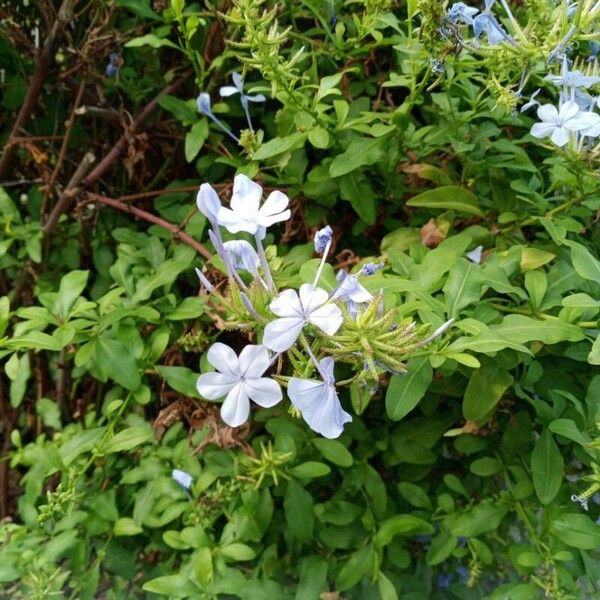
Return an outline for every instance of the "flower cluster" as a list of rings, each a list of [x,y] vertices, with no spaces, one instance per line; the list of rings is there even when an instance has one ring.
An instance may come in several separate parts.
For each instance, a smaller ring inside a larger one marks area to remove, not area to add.
[[[220,416],[229,426],[236,427],[247,421],[250,415],[251,401],[264,408],[274,407],[283,400],[282,384],[286,385],[293,413],[302,416],[311,429],[328,438],[337,438],[353,417],[343,409],[339,399],[334,370],[337,361],[357,366],[357,373],[344,383],[374,379],[384,372],[404,372],[402,360],[409,352],[430,342],[448,327],[449,321],[427,336],[429,326],[418,328],[411,322],[397,322],[395,310],[384,311],[382,294],[373,295],[361,283],[360,278],[372,276],[383,267],[384,263],[366,263],[355,273],[337,273],[337,287],[330,292],[320,285],[332,241],[333,230],[327,226],[315,233],[314,248],[321,258],[311,283],[302,283],[298,288],[278,289],[263,244],[267,228],[290,218],[289,198],[280,191],[272,191],[263,202],[263,188],[242,174],[235,176],[230,206],[223,206],[215,190],[205,182],[197,194],[197,207],[211,224],[209,236],[230,282],[226,294],[222,295],[201,271],[197,269],[201,284],[220,307],[229,312],[226,322],[247,330],[254,327],[261,343],[247,345],[238,353],[221,342],[214,343],[207,352],[207,361],[216,370],[200,374],[197,383],[198,394],[209,400],[223,399]],[[231,234],[248,234],[253,237],[254,245],[245,239],[224,240],[221,226]],[[291,375],[282,374],[285,369],[291,369]],[[283,361],[284,353],[290,361]]]

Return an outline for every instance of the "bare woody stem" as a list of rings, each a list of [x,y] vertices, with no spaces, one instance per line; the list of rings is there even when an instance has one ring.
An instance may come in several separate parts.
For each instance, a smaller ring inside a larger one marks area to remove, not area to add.
[[[182,242],[194,249],[206,259],[210,259],[212,255],[209,250],[199,243],[186,233],[180,230],[178,226],[167,221],[148,212],[124,203],[120,201],[98,194],[88,192],[86,195],[86,203],[97,202],[103,205],[111,207],[126,213],[129,213],[145,221],[159,226],[165,229]]]
[[[14,142],[14,138],[18,137],[19,133],[29,119],[40,96],[42,88],[46,80],[50,66],[53,62],[57,47],[60,42],[64,28],[69,23],[73,21],[73,11],[77,0],[63,0],[51,29],[47,36],[42,49],[38,57],[35,72],[29,83],[26,95],[7,140],[4,151],[0,159],[0,180],[5,179],[12,167],[17,146]]]

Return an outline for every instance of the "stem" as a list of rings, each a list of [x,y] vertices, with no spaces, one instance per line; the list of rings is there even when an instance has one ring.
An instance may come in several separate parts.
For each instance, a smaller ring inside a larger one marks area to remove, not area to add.
[[[193,248],[200,254],[208,259],[212,258],[212,254],[202,245],[194,240],[191,236],[180,230],[178,226],[168,222],[163,219],[152,214],[114,199],[103,196],[99,194],[87,193],[86,203],[97,202],[101,204],[115,208],[123,212],[129,213],[150,223],[152,223],[164,228],[169,231],[182,242]]]
[[[301,334],[299,338],[304,348],[311,359],[323,381],[327,383],[328,381],[328,377],[322,369],[309,344],[304,334]]]
[[[207,113],[207,116],[238,144],[240,143],[240,142],[239,138],[234,135],[216,116],[211,113]]]
[[[271,292],[274,293],[276,292],[276,288],[273,280],[263,246],[262,241],[257,231],[255,235],[255,239],[258,253],[261,264],[268,287]]]
[[[322,273],[329,251],[331,247],[332,242],[331,238],[327,243],[323,252],[321,260],[313,282],[313,288],[316,288]]]

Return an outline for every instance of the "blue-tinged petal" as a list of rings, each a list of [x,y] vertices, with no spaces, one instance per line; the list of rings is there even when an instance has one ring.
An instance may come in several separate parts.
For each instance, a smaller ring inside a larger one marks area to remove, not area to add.
[[[265,377],[259,378],[247,378],[244,382],[245,390],[249,397],[257,404],[265,408],[273,407],[282,400],[283,395],[280,385],[273,379]]]
[[[268,350],[264,345],[246,345],[239,355],[239,365],[240,373],[246,378],[254,378],[261,377],[270,365],[270,358]]]
[[[201,92],[197,98],[197,105],[198,111],[202,114],[209,116],[213,114],[212,112],[210,96],[207,92]]]
[[[191,486],[193,479],[192,475],[184,471],[177,469],[172,469],[172,479],[177,483],[185,490],[188,491]]]
[[[238,427],[248,420],[250,409],[250,403],[249,398],[242,383],[238,383],[228,394],[221,407],[221,417],[225,423],[232,427]]]
[[[231,375],[233,377],[239,377],[240,372],[239,369],[238,358],[233,349],[223,343],[217,342],[210,347],[207,353],[207,360],[213,367],[222,373]]]
[[[218,213],[221,207],[221,202],[216,192],[209,183],[205,183],[201,185],[196,198],[197,209],[208,218],[211,223],[216,223]]]
[[[553,132],[551,136],[551,141],[557,145],[557,146],[561,147],[567,144],[569,139],[569,129],[562,127],[556,127]]]
[[[256,94],[258,95],[246,95],[245,97],[248,101],[256,103],[264,102],[266,101],[266,97],[265,96],[261,94]]]
[[[232,75],[232,79],[234,83],[234,85],[237,91],[241,93],[243,92],[243,79],[240,73],[236,72],[235,71]]]
[[[239,380],[239,376],[234,376],[217,372],[211,372],[200,375],[197,381],[197,389],[200,395],[209,400],[215,400],[226,396],[237,384]]]
[[[315,310],[324,304],[329,301],[329,294],[323,289],[319,287],[315,287],[309,283],[305,283],[300,286],[299,295],[304,314],[308,316]]]
[[[258,268],[260,261],[257,252],[250,243],[244,240],[231,240],[223,244],[230,256],[233,267],[237,270],[244,270],[249,272],[256,276],[258,273]]]
[[[279,295],[270,303],[269,308],[274,314],[280,317],[290,317],[303,318],[303,311],[298,294],[295,289],[286,289],[279,293]]]
[[[240,93],[240,90],[235,87],[231,86],[222,86],[219,91],[220,96],[223,97],[227,97]]]
[[[545,122],[543,123],[535,123],[532,127],[530,132],[532,136],[541,139],[550,136],[557,126],[553,123],[549,123]]]
[[[304,319],[297,317],[286,317],[277,319],[267,324],[264,331],[263,340],[263,344],[272,351],[281,352],[288,350],[295,343],[299,336],[304,325]]]
[[[237,174],[234,179],[233,191],[230,205],[231,209],[242,216],[247,217],[258,213],[260,201],[262,197],[263,191],[261,186],[253,181],[243,174]]]
[[[257,232],[258,227],[257,223],[245,218],[237,212],[234,211],[225,207],[220,207],[217,217],[218,223],[222,226],[226,227],[228,231],[232,233],[247,232],[253,234]]]
[[[343,323],[343,316],[339,307],[332,303],[328,303],[312,311],[309,315],[309,321],[328,335],[334,335]]]

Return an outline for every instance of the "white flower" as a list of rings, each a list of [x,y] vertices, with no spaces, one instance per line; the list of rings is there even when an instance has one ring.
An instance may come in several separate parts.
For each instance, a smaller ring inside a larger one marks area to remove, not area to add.
[[[218,213],[221,208],[221,202],[216,192],[209,183],[205,183],[201,185],[196,198],[196,202],[198,210],[207,217],[212,224],[216,223]]]
[[[258,268],[260,261],[257,252],[250,243],[244,240],[234,240],[225,242],[223,245],[229,254],[233,267],[237,270],[246,270],[258,278]]]
[[[287,207],[289,203],[288,197],[280,191],[273,191],[260,207],[260,203],[263,193],[262,187],[251,180],[243,174],[238,174],[234,180],[233,192],[230,204],[231,208],[220,207],[218,214],[218,221],[220,225],[224,226],[232,233],[243,231],[258,235],[261,240],[265,237],[267,227],[277,222],[286,220],[290,217],[291,213]]]
[[[531,135],[537,138],[544,138],[550,136],[552,141],[559,147],[565,146],[569,139],[569,133],[592,127],[596,124],[595,113],[587,112],[580,112],[579,107],[574,101],[568,101],[561,105],[558,111],[555,106],[549,104],[541,105],[538,109],[537,114],[542,123],[536,123],[532,126]]]
[[[263,407],[272,407],[282,399],[282,392],[278,383],[273,379],[262,376],[270,365],[269,353],[266,347],[261,345],[247,345],[242,351],[238,357],[230,347],[221,343],[215,343],[208,351],[207,356],[208,362],[218,371],[203,374],[198,378],[197,385],[198,392],[207,399],[214,400],[226,396],[221,408],[221,416],[224,422],[233,427],[239,426],[247,420],[250,412],[250,399]]]
[[[172,479],[182,487],[187,492],[191,486],[193,480],[192,475],[184,471],[177,469],[172,469]]]
[[[295,342],[299,336],[304,326],[310,322],[328,335],[333,335],[339,328],[344,320],[340,308],[329,301],[328,293],[324,289],[305,283],[300,288],[299,293],[292,289],[283,290],[269,305],[270,310],[279,317],[265,326],[263,344],[273,351],[280,352],[288,350]]]
[[[325,377],[325,381],[311,380],[296,378],[291,378],[288,385],[288,395],[294,406],[300,410],[303,418],[314,431],[330,439],[339,437],[343,431],[344,424],[352,421],[352,417],[342,409],[335,387],[335,381],[333,372],[334,361],[330,356],[319,361],[320,369]]]

